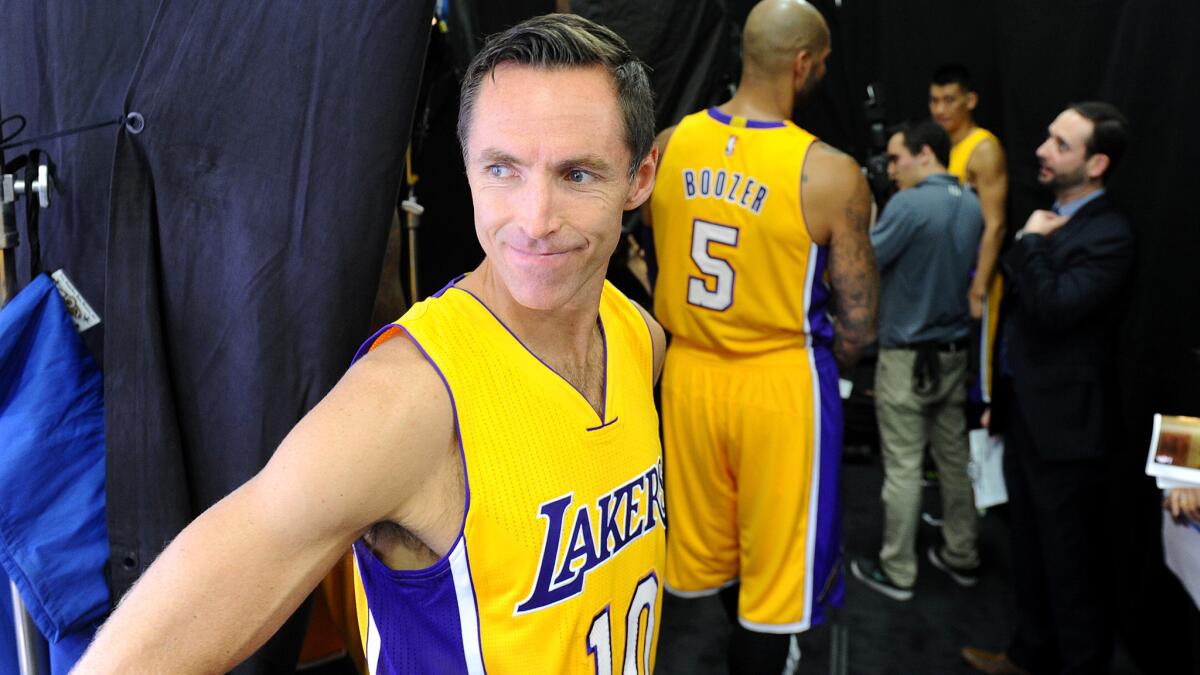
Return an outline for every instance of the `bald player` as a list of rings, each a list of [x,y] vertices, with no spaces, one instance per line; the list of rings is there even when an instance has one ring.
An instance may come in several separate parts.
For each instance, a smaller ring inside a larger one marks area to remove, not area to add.
[[[659,269],[655,290],[655,315],[672,334],[663,381],[664,446],[671,527],[665,582],[668,591],[685,599],[720,593],[736,623],[729,650],[731,673],[764,673],[794,667],[794,635],[821,622],[842,597],[837,490],[842,428],[837,366],[850,367],[875,336],[878,277],[868,235],[872,199],[857,162],[790,122],[795,106],[818,88],[831,48],[827,25],[815,7],[798,0],[765,0],[754,7],[745,22],[743,78],[732,100],[693,114],[659,134],[658,145],[663,154],[649,208]]]
[[[999,306],[1003,285],[998,272],[997,260],[1005,239],[1005,214],[1008,185],[1005,151],[996,136],[974,122],[973,113],[978,104],[978,96],[969,72],[963,65],[947,64],[937,69],[931,78],[929,104],[931,117],[946,130],[950,137],[952,146],[948,171],[973,188],[978,195],[984,218],[984,229],[979,248],[977,268],[968,292],[969,305],[972,318],[982,322],[981,331],[978,394],[985,402],[990,400],[991,384],[990,380],[992,348],[999,323]]]

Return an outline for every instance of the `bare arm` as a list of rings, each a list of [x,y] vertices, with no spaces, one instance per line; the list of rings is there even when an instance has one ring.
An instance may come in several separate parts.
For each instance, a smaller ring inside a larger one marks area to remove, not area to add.
[[[841,368],[846,371],[860,358],[865,348],[875,341],[879,280],[874,253],[869,240],[872,200],[866,180],[856,162],[850,157],[824,144],[817,144],[810,150],[801,179],[801,201],[806,223],[815,243],[830,246],[829,271],[836,308],[834,354]]]
[[[655,144],[658,149],[658,162],[657,167],[661,167],[669,140],[674,131],[677,126],[671,126],[660,132],[656,138]],[[651,199],[647,199],[640,210],[643,226],[652,228]]]
[[[979,248],[976,274],[969,289],[969,301],[971,316],[976,319],[982,317],[982,299],[990,286],[997,267],[997,260],[1005,239],[1005,207],[1008,189],[1005,150],[995,141],[989,140],[980,144],[972,154],[967,169],[968,175],[979,196],[984,222],[984,229]]]
[[[168,547],[122,601],[76,668],[77,673],[193,673],[226,672],[269,638],[361,534],[374,523],[389,520],[404,524],[417,512],[424,487],[455,456],[449,451],[453,430],[449,398],[435,372],[407,339],[392,339],[362,359],[318,406],[295,427],[260,474],[197,518]]]

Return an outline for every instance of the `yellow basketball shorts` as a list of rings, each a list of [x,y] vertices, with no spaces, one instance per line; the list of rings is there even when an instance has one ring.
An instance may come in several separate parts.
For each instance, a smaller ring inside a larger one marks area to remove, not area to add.
[[[830,352],[822,347],[747,357],[713,354],[676,340],[668,350],[662,388],[666,488],[669,522],[665,585],[668,592],[684,597],[706,596],[740,580],[738,621],[749,630],[767,633],[795,633],[822,622],[829,606],[840,606],[843,594],[838,497],[842,426],[837,369]]]

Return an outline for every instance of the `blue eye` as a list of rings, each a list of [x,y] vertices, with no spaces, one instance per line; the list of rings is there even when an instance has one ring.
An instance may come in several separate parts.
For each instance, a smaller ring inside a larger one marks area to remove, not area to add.
[[[511,176],[512,172],[510,168],[506,166],[498,164],[488,165],[486,169],[490,177],[497,178],[505,178]]]
[[[569,182],[576,183],[583,183],[593,178],[592,174],[586,171],[579,169],[573,169],[567,172],[566,177]]]

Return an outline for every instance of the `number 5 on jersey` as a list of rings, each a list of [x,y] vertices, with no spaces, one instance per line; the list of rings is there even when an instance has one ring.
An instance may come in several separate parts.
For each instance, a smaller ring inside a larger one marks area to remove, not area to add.
[[[691,245],[691,259],[706,277],[688,276],[687,297],[689,304],[719,311],[727,310],[733,303],[733,291],[735,283],[735,272],[726,259],[712,255],[709,249],[709,243],[715,243],[733,247],[738,245],[739,232],[738,228],[697,219],[693,220],[693,231]],[[715,280],[715,288],[709,289],[710,282]]]

